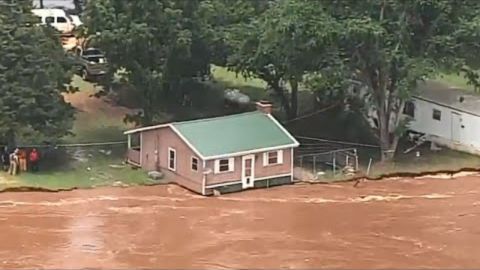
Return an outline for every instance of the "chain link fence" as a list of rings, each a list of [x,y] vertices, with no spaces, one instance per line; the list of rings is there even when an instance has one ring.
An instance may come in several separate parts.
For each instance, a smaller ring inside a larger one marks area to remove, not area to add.
[[[17,147],[24,150],[28,153],[35,148],[39,152],[40,156],[39,166],[42,171],[63,171],[72,169],[76,167],[83,167],[87,168],[98,165],[106,166],[113,165],[118,165],[126,160],[127,142],[112,142],[90,143],[65,144],[51,145],[18,145]],[[10,147],[7,152],[11,152],[16,148]]]
[[[308,181],[335,179],[353,177],[359,174],[361,169],[359,164],[360,160],[360,156],[359,151],[364,151],[367,149],[378,148],[377,146],[364,144],[338,141],[309,137],[295,136],[300,143],[300,147],[296,150],[295,157],[295,171],[294,169],[295,178]]]

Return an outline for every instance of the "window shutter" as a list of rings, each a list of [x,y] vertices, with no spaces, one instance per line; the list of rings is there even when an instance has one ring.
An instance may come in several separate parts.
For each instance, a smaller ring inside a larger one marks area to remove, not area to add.
[[[263,166],[267,166],[268,164],[268,152],[264,152],[263,155]]]
[[[235,158],[231,157],[233,158],[229,158],[229,171],[234,171],[234,164]]]
[[[278,164],[283,164],[283,150],[278,150],[277,153]]]
[[[219,160],[215,160],[214,163],[214,173],[219,173],[220,169],[219,171]]]

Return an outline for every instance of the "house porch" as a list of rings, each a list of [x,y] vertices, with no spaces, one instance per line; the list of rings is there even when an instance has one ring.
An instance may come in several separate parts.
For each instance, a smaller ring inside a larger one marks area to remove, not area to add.
[[[135,134],[128,134],[127,140],[128,146],[126,160],[129,164],[140,167],[141,165],[141,136],[137,133]]]

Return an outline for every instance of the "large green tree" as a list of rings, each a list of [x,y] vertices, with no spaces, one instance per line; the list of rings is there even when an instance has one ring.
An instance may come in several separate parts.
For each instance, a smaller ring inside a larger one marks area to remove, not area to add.
[[[469,70],[477,62],[473,53],[478,46],[479,21],[480,17],[477,11],[480,7],[480,2],[473,0],[456,1],[448,0],[421,0],[399,1],[394,0],[360,1],[346,0],[344,1],[323,1],[322,9],[338,22],[341,30],[335,42],[344,61],[351,71],[353,78],[361,82],[366,90],[366,104],[376,120],[382,160],[387,161],[393,158],[401,135],[406,123],[402,115],[405,102],[414,94],[418,83],[423,80],[434,77],[441,72],[447,70],[452,71]]]
[[[286,106],[287,97],[282,98],[286,111],[290,110],[290,118],[295,115],[295,103],[296,85],[304,79],[306,74],[315,74],[324,79],[323,86],[341,85],[346,81],[355,80],[363,86],[362,97],[366,107],[365,118],[374,118],[378,124],[376,128],[383,161],[392,160],[406,122],[402,115],[404,104],[414,93],[418,82],[435,76],[442,71],[457,71],[464,70],[472,80],[478,77],[472,69],[478,61],[476,51],[479,45],[480,17],[477,12],[480,6],[480,2],[475,0],[411,0],[407,1],[389,0],[328,0],[320,1],[298,0],[279,0],[274,2],[270,10],[262,14],[259,18],[244,25],[243,35],[232,41],[239,45],[237,52],[230,57],[230,63],[239,71],[247,72],[265,80],[282,96],[287,92],[287,88],[278,87],[278,82],[289,82],[290,104]]]
[[[86,25],[89,35],[96,35],[91,41],[105,51],[113,71],[124,70],[126,75],[126,80],[138,94],[143,112],[144,113],[126,118],[145,125],[153,122],[165,103],[176,103],[182,100],[185,94],[181,87],[184,82],[190,80],[201,77],[209,73],[210,53],[206,42],[209,32],[204,30],[205,22],[199,18],[201,0],[185,0],[181,1],[167,0],[138,0],[134,1],[126,0],[98,0],[88,2],[85,12]]]
[[[316,72],[326,73],[331,66],[341,66],[341,62],[337,53],[331,50],[331,40],[338,30],[337,25],[328,15],[317,10],[318,2],[312,1],[308,3],[300,1],[269,1],[268,10],[248,9],[243,14],[249,14],[250,20],[230,30],[231,43],[235,48],[229,58],[228,64],[230,68],[245,75],[257,77],[265,81],[279,98],[288,118],[296,118],[298,111],[298,93],[300,85],[304,82],[305,75]],[[321,24],[323,29],[317,29]],[[238,10],[243,6],[239,5]]]
[[[36,20],[31,14],[31,0],[5,0],[0,2],[0,139],[5,143],[14,144],[17,139],[32,142],[43,140],[54,141],[67,134],[71,128],[74,115],[74,109],[64,101],[62,93],[69,90],[68,84],[72,76],[70,63],[63,50],[57,34],[51,27],[35,26]]]

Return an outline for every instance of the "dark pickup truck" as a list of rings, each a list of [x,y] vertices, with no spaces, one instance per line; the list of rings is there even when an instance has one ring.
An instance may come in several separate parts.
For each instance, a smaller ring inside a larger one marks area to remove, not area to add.
[[[88,81],[94,78],[102,76],[106,74],[108,70],[108,65],[107,60],[105,56],[99,49],[95,48],[89,48],[83,49],[78,47],[73,50],[73,55],[77,70],[84,80]]]

